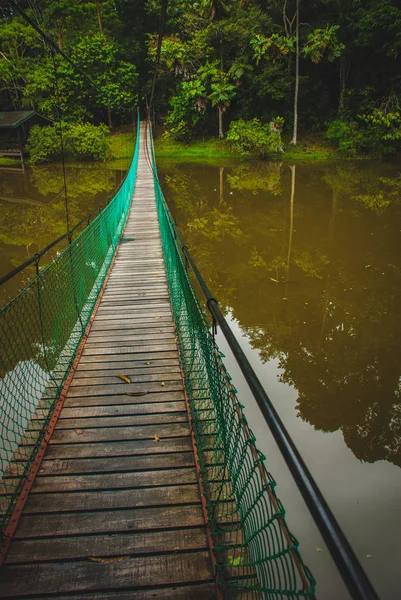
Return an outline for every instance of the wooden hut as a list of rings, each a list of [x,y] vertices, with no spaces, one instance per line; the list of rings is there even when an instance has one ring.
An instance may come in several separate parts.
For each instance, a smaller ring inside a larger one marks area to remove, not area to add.
[[[28,138],[30,127],[37,124],[42,125],[48,125],[54,123],[49,119],[33,111],[10,111],[6,112],[0,112],[0,156],[19,156],[23,166],[24,162],[23,155],[24,155],[26,142]]]

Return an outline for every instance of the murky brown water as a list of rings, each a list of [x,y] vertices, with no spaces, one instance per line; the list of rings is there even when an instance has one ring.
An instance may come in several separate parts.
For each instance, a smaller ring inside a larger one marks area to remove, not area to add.
[[[401,176],[398,166],[385,163],[337,163],[293,166],[283,163],[228,164],[219,167],[159,161],[158,166],[165,194],[180,229],[209,286],[222,305],[243,348],[254,367],[382,599],[395,600],[401,597],[401,439],[400,377],[401,373]],[[278,486],[278,492],[287,510],[289,523],[301,543],[302,554],[318,581],[318,598],[336,600],[348,598],[325,546],[317,532],[235,364],[227,351],[227,365],[246,405],[246,412]],[[218,339],[223,351],[227,350],[224,340]]]
[[[224,309],[239,340],[370,577],[383,600],[396,600],[401,597],[401,440],[400,378],[401,374],[401,176],[398,166],[386,163],[327,163],[292,166],[284,163],[242,163],[207,166],[159,161],[159,172],[167,198],[183,234],[207,282]],[[24,175],[0,172],[0,276],[13,268],[66,231],[65,204],[60,166],[28,168]],[[319,600],[340,600],[348,598],[327,550],[316,529],[228,350],[226,363],[246,408],[246,413],[278,486],[278,492],[287,510],[289,524],[300,541],[304,559],[317,578]],[[108,171],[105,166],[85,164],[67,167],[70,224],[76,223],[105,199],[121,179],[121,171]],[[0,306],[34,274],[33,268],[0,290]],[[219,338],[219,345],[226,351],[225,341]]]
[[[61,165],[47,165],[28,168],[23,173],[0,170],[0,277],[7,273],[24,262],[51,242],[67,231],[63,173]],[[119,183],[123,175],[121,171],[107,169],[107,163],[81,163],[73,166],[67,165],[66,172],[69,218],[71,228],[106,199]],[[35,267],[32,266],[0,288],[0,307],[20,289],[24,286],[35,273]],[[44,266],[54,257],[56,252],[62,250],[65,246],[61,244],[40,261],[40,265]]]

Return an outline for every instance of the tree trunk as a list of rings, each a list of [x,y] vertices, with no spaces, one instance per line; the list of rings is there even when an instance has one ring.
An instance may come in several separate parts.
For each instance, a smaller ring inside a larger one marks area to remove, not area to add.
[[[292,174],[291,183],[290,210],[290,218],[289,231],[288,248],[286,268],[286,295],[287,297],[288,289],[289,275],[291,254],[292,252],[293,229],[294,225],[294,200],[295,196],[296,174],[296,165],[289,166]]]
[[[291,143],[296,146],[297,142],[298,118],[298,107],[299,85],[299,8],[300,0],[297,0],[296,5],[296,49],[295,72],[295,79],[294,102],[294,114],[293,137]]]
[[[96,0],[96,7],[98,20],[99,28],[101,32],[103,31],[102,26],[101,16],[100,11],[100,0]]]
[[[346,62],[343,56],[340,63],[340,88],[339,101],[338,112],[339,116],[343,115],[345,111],[345,102],[346,80]]]
[[[110,104],[109,102],[107,106],[108,118],[108,124],[110,128],[111,130],[113,125],[112,122],[111,109]]]
[[[220,191],[220,200],[219,205],[220,207],[224,205],[224,167],[219,167],[219,171]]]
[[[219,138],[222,139],[224,138],[223,123],[223,110],[219,105],[218,109],[219,113]]]
[[[61,49],[62,49],[62,40],[61,33],[59,30],[57,33],[57,38],[58,48]]]

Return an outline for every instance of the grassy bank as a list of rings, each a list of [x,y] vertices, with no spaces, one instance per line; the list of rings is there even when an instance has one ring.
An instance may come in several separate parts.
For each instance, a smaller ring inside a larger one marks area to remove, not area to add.
[[[135,133],[132,131],[126,131],[114,133],[110,136],[110,147],[111,157],[109,161],[109,168],[118,170],[120,169],[124,170],[128,169],[132,159],[135,145]]]
[[[155,138],[155,152],[156,158],[184,158],[187,160],[200,160],[204,161],[225,158],[241,158],[241,156],[231,150],[230,146],[226,141],[213,138],[203,141],[199,140],[195,140],[188,144],[180,143],[168,138],[162,136]]]
[[[18,158],[0,157],[0,166],[21,166],[21,162]]]
[[[165,159],[177,159],[211,161],[218,159],[238,159],[247,160],[247,157],[233,151],[229,143],[225,140],[221,140],[214,138],[201,141],[196,139],[189,144],[180,143],[166,137],[160,136],[155,139],[155,150],[156,158]],[[310,136],[305,138],[296,146],[291,145],[289,141],[284,140],[284,153],[270,155],[270,160],[307,161],[315,161],[326,160],[332,158],[338,158],[334,149],[329,147],[325,140]]]

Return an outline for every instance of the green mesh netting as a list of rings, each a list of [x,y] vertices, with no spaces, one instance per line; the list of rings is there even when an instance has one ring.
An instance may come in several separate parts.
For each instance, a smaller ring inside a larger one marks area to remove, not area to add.
[[[47,429],[54,406],[61,392],[88,323],[116,249],[128,214],[135,184],[139,149],[139,130],[138,126],[134,156],[128,173],[116,195],[106,207],[56,259],[40,272],[32,282],[0,310],[0,537],[3,534],[17,498]]]
[[[247,423],[243,410],[222,360],[222,356],[214,340],[210,326],[198,300],[174,234],[174,229],[157,179],[153,148],[151,143],[151,150],[160,227],[179,347],[202,484],[206,501],[208,524],[213,543],[217,580],[223,596],[227,598],[282,600],[314,596],[315,582],[310,572],[304,565],[298,550],[298,542],[290,532],[285,520],[285,511],[275,493],[275,481],[266,470],[264,463],[265,457],[257,450],[255,438]]]

